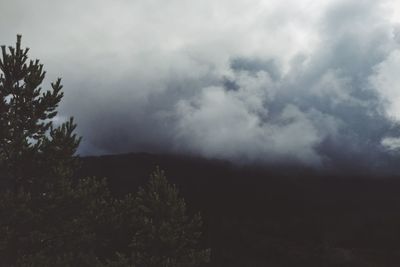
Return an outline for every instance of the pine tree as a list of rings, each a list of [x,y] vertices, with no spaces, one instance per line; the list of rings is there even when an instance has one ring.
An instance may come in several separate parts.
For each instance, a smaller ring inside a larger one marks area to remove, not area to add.
[[[131,245],[133,262],[139,266],[154,267],[183,267],[198,266],[209,261],[209,250],[199,248],[199,244],[201,233],[202,220],[200,214],[197,214],[191,218],[187,215],[185,200],[179,197],[179,193],[176,187],[169,184],[165,176],[164,172],[158,168],[151,176],[146,188],[140,188],[136,198],[137,214],[139,229],[134,236]]]
[[[19,188],[35,187],[43,191],[46,180],[55,174],[69,176],[77,163],[74,155],[81,139],[74,134],[75,125],[72,118],[58,127],[54,127],[53,120],[57,114],[57,107],[63,96],[61,78],[51,84],[51,89],[44,92],[41,86],[46,73],[38,60],[28,60],[28,48],[21,48],[21,36],[17,35],[16,47],[8,47],[8,52],[5,46],[1,46],[2,54],[0,58],[0,166],[2,178],[7,178],[9,185],[13,186],[15,190]]]
[[[57,127],[52,123],[57,113],[57,107],[63,96],[60,78],[51,85],[51,90],[43,91],[41,85],[45,77],[43,66],[38,60],[28,62],[28,49],[21,48],[21,36],[17,35],[16,47],[1,46],[0,69],[0,178],[7,181],[0,190],[0,266],[65,266],[76,263],[92,266],[98,259],[95,254],[96,235],[94,229],[96,224],[88,214],[101,214],[96,205],[108,192],[106,186],[94,180],[89,184],[86,179],[78,181],[76,186],[72,186],[72,174],[78,163],[75,153],[80,141],[74,132],[76,126],[72,118]],[[99,190],[105,194],[98,194]]]
[[[46,194],[39,195],[23,191],[16,193],[9,191],[0,195],[0,243],[0,266],[36,266],[40,267],[47,266],[99,266],[102,260],[101,252],[112,249],[112,245],[108,241],[103,229],[114,224],[113,202],[104,181],[93,178],[86,178],[78,181],[77,186],[72,186],[68,180],[64,180],[64,184],[60,183]]]
[[[140,189],[137,195],[130,194],[121,199],[113,198],[104,180],[93,178],[83,178],[72,181],[72,175],[78,163],[75,153],[80,141],[74,132],[76,126],[71,119],[57,127],[52,123],[57,113],[57,107],[63,96],[60,78],[51,85],[51,89],[44,92],[40,86],[46,76],[41,63],[37,60],[28,62],[28,49],[21,49],[21,36],[17,36],[16,48],[1,46],[0,70],[0,179],[9,178],[6,187],[0,189],[0,267],[19,266],[41,267],[52,266],[108,266],[185,267],[196,266],[209,261],[209,250],[199,248],[200,231],[202,223],[200,215],[189,218],[186,214],[186,206],[184,200],[179,197],[177,189],[168,183],[163,172],[158,169],[152,175],[146,189]]]

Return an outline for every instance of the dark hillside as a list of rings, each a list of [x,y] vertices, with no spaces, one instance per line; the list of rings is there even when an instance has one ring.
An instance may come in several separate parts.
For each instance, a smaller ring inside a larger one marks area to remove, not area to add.
[[[150,172],[158,165],[165,170],[169,180],[178,186],[190,209],[194,211],[201,210],[205,223],[205,242],[212,250],[212,266],[400,266],[400,179],[380,177],[361,177],[356,175],[336,176],[326,172],[319,172],[294,166],[266,167],[241,167],[232,165],[228,162],[180,156],[142,154],[121,155],[94,157],[85,157],[79,175],[107,177],[112,190],[116,195],[136,191],[137,187],[145,182]]]

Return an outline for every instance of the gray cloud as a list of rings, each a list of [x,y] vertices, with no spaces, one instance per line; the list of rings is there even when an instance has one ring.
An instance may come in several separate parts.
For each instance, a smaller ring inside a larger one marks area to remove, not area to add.
[[[397,72],[400,62],[397,14],[400,8],[395,1],[307,1],[252,1],[235,0],[186,2],[182,0],[154,1],[60,1],[41,0],[34,3],[18,0],[5,4],[5,0],[0,0],[0,5],[5,16],[0,17],[0,31],[3,43],[13,44],[16,32],[23,34],[25,43],[32,48],[31,55],[41,59],[49,71],[49,80],[59,75],[63,75],[66,95],[61,107],[60,118],[74,115],[84,139],[80,153],[85,154],[118,153],[131,151],[180,152],[247,162],[289,162],[321,167],[334,167],[343,169],[396,170],[395,165],[399,132],[400,106],[399,82]]]

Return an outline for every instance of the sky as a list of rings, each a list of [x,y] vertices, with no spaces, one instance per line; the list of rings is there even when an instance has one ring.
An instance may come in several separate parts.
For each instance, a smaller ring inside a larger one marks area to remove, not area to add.
[[[65,93],[57,120],[61,122],[72,115],[78,124],[77,132],[84,137],[78,153],[82,155],[114,154],[131,152],[180,153],[247,163],[275,164],[290,163],[319,168],[342,168],[382,172],[400,172],[400,144],[400,2],[385,0],[252,0],[205,0],[199,1],[177,0],[71,0],[67,1],[49,0],[0,0],[0,44],[13,45],[17,33],[23,35],[23,45],[30,47],[30,56],[41,60],[47,71],[44,89],[58,77],[62,77]]]

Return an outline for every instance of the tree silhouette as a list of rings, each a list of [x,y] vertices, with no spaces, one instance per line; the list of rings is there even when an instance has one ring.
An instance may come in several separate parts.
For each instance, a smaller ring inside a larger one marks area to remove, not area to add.
[[[98,239],[101,235],[96,232],[100,219],[111,215],[104,216],[112,202],[104,182],[88,178],[80,180],[73,184],[72,175],[78,163],[75,153],[80,141],[74,132],[76,127],[72,118],[58,126],[53,125],[58,105],[63,97],[61,79],[51,84],[51,90],[43,91],[41,85],[45,77],[43,66],[38,60],[28,62],[28,49],[21,48],[21,36],[17,35],[16,47],[1,46],[2,53],[0,60],[0,177],[7,180],[6,188],[1,188],[0,201],[0,266],[93,266],[99,262],[99,258],[96,254]]]
[[[131,245],[133,252],[133,260],[140,266],[146,266],[150,267],[163,266],[185,267],[198,266],[209,261],[209,250],[200,249],[198,244],[201,233],[202,220],[200,214],[196,214],[193,218],[189,218],[187,214],[185,201],[180,197],[176,187],[169,184],[165,176],[164,172],[158,168],[151,176],[146,188],[140,188],[136,198],[137,211],[137,215],[139,222],[139,229],[134,236]]]
[[[61,78],[51,84],[51,89],[44,92],[41,86],[46,73],[38,60],[28,60],[28,48],[21,48],[21,35],[17,35],[16,47],[8,47],[8,52],[5,46],[1,46],[2,54],[0,61],[0,161],[0,167],[3,171],[3,178],[7,178],[15,189],[36,186],[36,190],[40,187],[42,191],[47,179],[54,175],[71,175],[73,168],[77,163],[74,155],[81,139],[74,134],[75,125],[72,118],[58,127],[54,127],[53,120],[57,114],[57,107],[63,96]]]
[[[191,219],[186,215],[186,207],[183,199],[179,198],[177,189],[168,183],[162,171],[158,170],[152,175],[147,190],[141,189],[137,195],[131,194],[119,199],[112,196],[105,181],[94,178],[81,178],[74,180],[72,175],[78,163],[75,153],[81,139],[74,133],[76,127],[72,118],[57,127],[53,124],[57,111],[57,107],[63,96],[60,78],[51,85],[51,89],[44,92],[40,86],[46,76],[41,63],[37,60],[28,62],[28,49],[21,49],[21,36],[17,35],[16,48],[1,46],[2,54],[0,64],[0,177],[9,181],[0,191],[0,267],[5,266],[109,266],[184,267],[196,266],[209,260],[209,251],[197,248],[200,235],[201,219],[198,214]],[[119,237],[129,235],[128,239]]]

